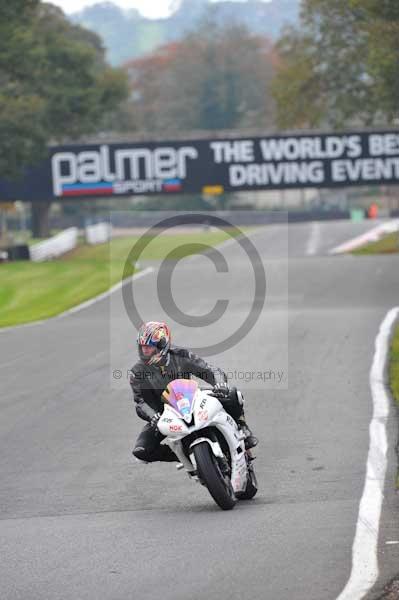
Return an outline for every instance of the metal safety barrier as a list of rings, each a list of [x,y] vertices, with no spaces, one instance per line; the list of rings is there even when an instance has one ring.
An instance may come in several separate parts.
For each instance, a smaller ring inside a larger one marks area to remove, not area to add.
[[[86,242],[91,245],[105,243],[111,239],[112,235],[112,226],[108,223],[103,222],[93,225],[89,225],[85,227],[85,234]]]
[[[76,247],[78,239],[78,230],[76,227],[72,227],[48,239],[33,245],[29,248],[30,254],[30,259],[35,262],[38,262],[52,259],[62,255]]]

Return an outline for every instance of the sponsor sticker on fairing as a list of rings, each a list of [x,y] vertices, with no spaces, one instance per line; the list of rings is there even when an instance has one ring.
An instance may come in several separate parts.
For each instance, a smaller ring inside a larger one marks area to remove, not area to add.
[[[182,425],[177,424],[173,424],[169,426],[169,430],[172,432],[181,432],[183,428]]]
[[[204,422],[208,420],[209,418],[209,416],[207,410],[199,410],[197,416],[198,414],[198,419]]]
[[[187,398],[183,398],[177,401],[177,405],[180,411],[184,412],[184,409],[189,409],[190,407],[190,403],[188,399]]]

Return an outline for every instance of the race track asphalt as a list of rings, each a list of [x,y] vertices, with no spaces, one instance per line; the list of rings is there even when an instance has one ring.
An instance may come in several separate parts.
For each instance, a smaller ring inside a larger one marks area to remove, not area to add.
[[[261,257],[266,272],[267,286],[266,302],[255,326],[233,346],[207,358],[235,375],[262,370],[269,374],[267,381],[234,381],[244,387],[249,422],[260,439],[255,462],[260,489],[256,499],[225,513],[215,506],[206,489],[190,481],[171,464],[146,465],[135,462],[129,452],[142,425],[134,411],[125,373],[135,360],[135,330],[126,314],[120,292],[75,314],[43,324],[0,333],[1,360],[0,437],[0,598],[6,600],[242,600],[327,600],[337,598],[350,574],[352,545],[364,482],[372,407],[369,378],[377,330],[388,309],[399,303],[399,257],[328,257],[329,249],[364,231],[370,225],[351,223],[291,224],[270,226],[249,235]],[[172,277],[173,295],[179,307],[191,315],[205,314],[220,297],[230,301],[226,314],[212,327],[194,328],[174,323],[174,342],[196,348],[225,339],[245,318],[253,301],[254,288],[251,267],[235,241],[222,247],[230,272],[217,274],[208,256],[181,261]],[[386,540],[399,540],[398,503],[394,491],[396,424],[393,416],[389,424],[390,460],[380,537],[381,578],[371,596],[376,597],[385,582],[399,571],[399,545],[385,545]],[[167,318],[156,291],[157,271],[132,284],[142,318]],[[121,380],[112,374],[121,371]]]

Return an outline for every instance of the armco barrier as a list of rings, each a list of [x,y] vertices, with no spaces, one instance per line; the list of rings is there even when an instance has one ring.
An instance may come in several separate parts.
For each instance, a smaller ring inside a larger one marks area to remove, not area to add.
[[[104,243],[110,240],[112,235],[112,226],[108,223],[103,222],[93,225],[89,225],[85,227],[85,232],[86,242],[92,245],[97,244]]]
[[[30,257],[32,261],[38,262],[55,258],[66,253],[76,247],[78,238],[78,230],[76,227],[72,227],[42,242],[37,243],[30,247]]]
[[[20,260],[30,260],[30,254],[28,245],[24,244],[19,244],[17,245],[11,246],[5,249],[7,254],[7,260],[11,261]]]
[[[147,228],[155,226],[165,219],[178,216],[184,214],[188,215],[192,212],[196,214],[202,214],[204,218],[204,225],[207,221],[207,217],[214,216],[224,219],[230,224],[236,226],[246,226],[275,224],[291,222],[299,222],[328,220],[349,219],[349,210],[344,211],[337,209],[328,211],[316,210],[304,212],[286,211],[235,210],[225,211],[140,211],[121,211],[113,210],[111,213],[111,219],[113,227],[132,228]]]

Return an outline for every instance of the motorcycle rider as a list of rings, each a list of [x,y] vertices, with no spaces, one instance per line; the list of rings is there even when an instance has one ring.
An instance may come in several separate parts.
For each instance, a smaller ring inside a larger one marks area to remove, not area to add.
[[[258,442],[246,423],[245,419],[242,394],[235,388],[228,389],[226,374],[220,369],[213,367],[201,358],[186,349],[178,347],[171,347],[171,337],[169,328],[165,323],[152,321],[143,324],[139,330],[137,340],[139,355],[139,361],[134,365],[129,373],[129,381],[133,392],[137,415],[147,423],[141,432],[136,442],[133,452],[135,457],[146,462],[163,461],[176,461],[177,457],[169,447],[160,443],[164,438],[157,428],[157,424],[163,409],[162,393],[168,384],[175,379],[182,378],[187,379],[196,376],[213,386],[213,391],[228,413],[234,418],[245,437],[245,445],[247,449],[254,447]]]

